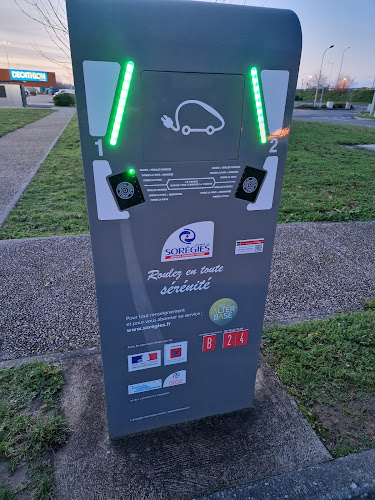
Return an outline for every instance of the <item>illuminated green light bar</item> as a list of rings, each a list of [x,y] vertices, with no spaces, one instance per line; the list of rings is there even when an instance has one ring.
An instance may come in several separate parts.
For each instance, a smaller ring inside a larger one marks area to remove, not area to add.
[[[267,142],[267,137],[265,121],[264,113],[259,81],[257,68],[253,67],[251,70],[251,74],[252,82],[257,113],[258,121],[261,143],[264,144]]]
[[[133,72],[134,68],[134,64],[131,60],[127,64],[118,103],[115,116],[110,139],[110,144],[114,147],[117,143],[120,129],[126,105],[129,90]]]

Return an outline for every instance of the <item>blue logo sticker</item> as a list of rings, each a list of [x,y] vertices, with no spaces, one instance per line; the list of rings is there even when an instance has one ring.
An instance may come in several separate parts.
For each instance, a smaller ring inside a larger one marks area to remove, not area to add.
[[[193,242],[195,240],[196,236],[195,232],[193,230],[189,229],[183,229],[185,230],[180,233],[179,238],[182,243],[189,244]]]

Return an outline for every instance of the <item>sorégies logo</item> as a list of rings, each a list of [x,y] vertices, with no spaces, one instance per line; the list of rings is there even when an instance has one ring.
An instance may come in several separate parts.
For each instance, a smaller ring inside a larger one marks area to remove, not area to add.
[[[170,262],[174,260],[205,258],[212,257],[213,249],[214,223],[211,221],[202,221],[200,222],[192,223],[179,228],[168,237],[163,247],[161,255],[161,262]]]
[[[195,232],[190,229],[185,229],[180,233],[179,237],[180,241],[187,244],[191,243],[195,240],[196,236]]]

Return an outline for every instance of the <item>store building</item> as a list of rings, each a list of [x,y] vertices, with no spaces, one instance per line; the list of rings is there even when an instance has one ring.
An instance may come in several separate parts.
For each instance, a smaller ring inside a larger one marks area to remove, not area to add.
[[[52,88],[56,88],[56,76],[54,72],[48,72],[36,70],[18,69],[8,69],[0,68],[0,83],[3,83],[20,85],[20,84],[26,87]]]

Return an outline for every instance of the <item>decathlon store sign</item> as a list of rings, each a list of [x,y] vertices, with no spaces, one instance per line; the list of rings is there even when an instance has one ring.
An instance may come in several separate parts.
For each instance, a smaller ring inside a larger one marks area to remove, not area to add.
[[[45,72],[38,71],[20,70],[10,69],[10,76],[11,80],[18,80],[39,81],[46,82],[47,80],[47,73]]]

